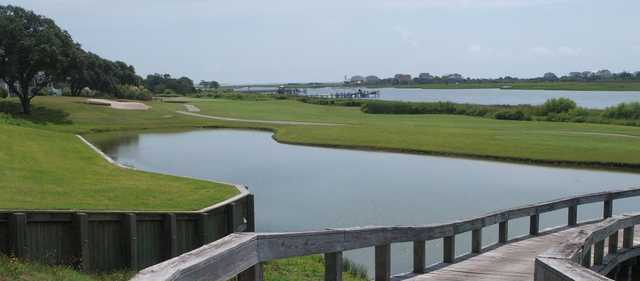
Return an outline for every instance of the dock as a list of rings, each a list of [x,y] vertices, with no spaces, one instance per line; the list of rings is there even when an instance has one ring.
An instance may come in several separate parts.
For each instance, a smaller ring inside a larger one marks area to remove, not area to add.
[[[359,90],[357,91],[345,92],[341,92],[322,94],[308,94],[303,96],[310,97],[320,98],[333,99],[375,99],[380,97],[380,91],[373,91]]]
[[[263,281],[262,264],[274,260],[302,256],[323,254],[325,265],[325,281],[342,281],[343,252],[357,249],[374,248],[375,263],[373,277],[375,281],[398,281],[402,280],[419,281],[505,280],[514,281],[524,280],[545,281],[600,281],[617,280],[624,281],[637,280],[640,276],[640,246],[638,242],[640,236],[635,230],[636,225],[640,225],[640,213],[636,213],[613,216],[614,200],[640,196],[640,188],[634,188],[588,194],[570,197],[498,211],[466,219],[441,224],[405,226],[372,226],[322,230],[318,231],[273,233],[236,233],[175,258],[143,270],[134,277],[132,281],[170,281],[205,280],[226,281],[237,277],[239,281]],[[391,248],[394,243],[413,243],[413,269],[411,273],[393,275],[391,271]],[[540,230],[540,214],[566,209],[567,223],[547,230]],[[578,222],[578,206],[592,203],[602,203],[602,218],[586,222]],[[442,239],[442,262],[434,266],[426,266],[426,242]],[[529,235],[517,238],[509,238],[509,221],[519,218],[529,218]],[[471,252],[462,256],[456,256],[456,235],[470,232]],[[488,246],[482,244],[483,228],[498,225],[498,243]]]

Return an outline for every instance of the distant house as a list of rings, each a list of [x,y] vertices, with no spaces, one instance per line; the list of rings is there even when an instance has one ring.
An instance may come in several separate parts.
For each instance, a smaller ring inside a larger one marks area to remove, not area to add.
[[[365,82],[368,84],[374,84],[379,82],[380,80],[380,78],[374,75],[370,75],[365,77]]]
[[[612,77],[613,76],[612,72],[606,69],[604,69],[596,72],[596,75],[597,77],[607,79]]]
[[[413,77],[409,74],[396,74],[394,77],[394,79],[400,83],[407,83],[411,82],[412,78]]]
[[[448,81],[460,81],[464,80],[464,78],[461,74],[455,73],[451,74],[448,74],[443,76],[444,79]]]
[[[432,80],[434,77],[429,73],[420,73],[418,77],[421,80]]]
[[[356,75],[351,77],[350,82],[353,84],[360,84],[364,83],[365,79],[364,77],[359,75]]]

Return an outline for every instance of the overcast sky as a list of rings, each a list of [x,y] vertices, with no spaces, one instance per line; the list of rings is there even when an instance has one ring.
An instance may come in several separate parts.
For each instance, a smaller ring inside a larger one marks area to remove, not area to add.
[[[341,81],[344,75],[375,75],[387,77],[397,73],[417,74],[425,71],[438,75],[455,72],[474,77],[498,77],[508,75],[523,77],[541,76],[546,70],[562,74],[572,71],[607,68],[616,71],[640,71],[639,0],[313,0],[179,0],[28,0],[12,1],[0,0],[0,3],[18,5],[52,18],[88,50],[112,60],[122,60],[135,66],[140,75],[157,72],[190,77],[195,81],[216,80],[226,84],[239,83]]]

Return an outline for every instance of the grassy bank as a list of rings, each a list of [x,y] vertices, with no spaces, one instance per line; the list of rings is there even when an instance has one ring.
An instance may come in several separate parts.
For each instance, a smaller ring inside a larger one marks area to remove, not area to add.
[[[268,263],[264,267],[264,277],[265,281],[311,281],[324,280],[324,261],[322,256],[307,256],[273,261]],[[368,281],[366,272],[354,267],[347,261],[343,270],[343,281]]]

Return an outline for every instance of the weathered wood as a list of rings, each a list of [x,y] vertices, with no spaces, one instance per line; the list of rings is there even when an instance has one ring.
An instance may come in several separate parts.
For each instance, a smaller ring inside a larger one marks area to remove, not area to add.
[[[614,233],[609,236],[608,241],[608,254],[616,254],[618,251],[618,245],[619,235],[619,231],[616,230]]]
[[[506,243],[508,240],[508,221],[502,221],[504,222],[500,222],[499,227],[499,231],[498,229],[499,235],[498,242],[501,243]]]
[[[236,219],[238,215],[237,209],[237,205],[235,202],[231,203],[226,206],[227,220],[227,229],[229,233],[233,233],[237,232],[237,227],[238,227],[237,223],[237,219]]]
[[[190,280],[228,280],[234,277],[253,266],[259,263],[258,256],[258,240],[256,234],[245,233],[233,234],[197,249],[189,253],[150,267],[141,271],[132,279],[133,281]]]
[[[568,224],[569,226],[573,226],[577,225],[577,209],[578,209],[577,205],[573,205],[568,207]]]
[[[605,247],[605,242],[606,241],[602,240],[597,242],[594,244],[594,265],[602,265],[603,263]]]
[[[391,248],[390,244],[385,244],[376,246],[375,247],[375,281],[391,281]]]
[[[613,200],[606,200],[604,201],[603,214],[603,218],[608,218],[612,217],[613,213]]]
[[[27,218],[25,213],[11,213],[9,220],[9,229],[10,233],[9,242],[9,250],[11,255],[20,258],[25,258],[27,255],[27,249],[26,230]]]
[[[479,229],[475,229],[472,231],[471,244],[472,245],[471,250],[472,253],[481,253],[482,249],[482,230],[481,228]]]
[[[197,229],[199,241],[199,245],[204,245],[212,241],[212,235],[208,230],[208,224],[209,214],[207,213],[200,213],[199,215],[198,213],[197,225]]]
[[[539,214],[535,214],[530,216],[530,223],[529,234],[532,235],[538,235],[539,233]]]
[[[590,247],[588,247],[584,249],[583,250],[581,262],[581,265],[588,268],[589,267],[591,267],[592,255],[592,248]]]
[[[446,263],[454,263],[455,261],[455,236],[449,236],[444,238],[443,239],[443,262]]]
[[[426,264],[426,242],[422,240],[420,241],[414,241],[413,244],[413,273],[420,274],[425,272]]]
[[[75,238],[74,236],[76,250],[77,268],[81,270],[89,270],[89,247],[88,224],[88,215],[85,213],[78,213],[74,215],[73,226],[74,230]]]
[[[247,202],[247,227],[246,231],[249,232],[255,232],[255,221],[256,223],[255,216],[254,196],[253,194],[249,194],[246,198]]]
[[[245,270],[238,275],[238,281],[263,281],[264,277],[262,267],[260,263],[257,264]]]
[[[175,214],[166,214],[164,221],[164,230],[165,250],[165,254],[167,258],[171,258],[177,256],[177,233],[176,218]]]
[[[129,269],[136,270],[138,269],[138,242],[137,225],[136,214],[132,213],[124,214],[122,219],[124,239],[125,251],[124,257],[127,262],[127,266]]]
[[[343,256],[342,252],[334,252],[332,253],[327,253],[324,255],[325,269],[324,277],[325,281],[342,281]]]
[[[628,249],[633,247],[634,229],[634,227],[632,226],[630,227],[624,228],[623,233],[623,248],[624,248]]]

